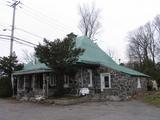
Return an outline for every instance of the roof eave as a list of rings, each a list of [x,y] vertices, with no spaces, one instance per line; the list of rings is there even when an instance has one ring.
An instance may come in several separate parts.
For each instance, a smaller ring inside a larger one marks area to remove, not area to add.
[[[23,75],[28,74],[41,73],[49,72],[53,72],[53,70],[49,69],[38,69],[40,70],[35,70],[21,71],[16,71],[13,73],[11,74],[14,75]]]

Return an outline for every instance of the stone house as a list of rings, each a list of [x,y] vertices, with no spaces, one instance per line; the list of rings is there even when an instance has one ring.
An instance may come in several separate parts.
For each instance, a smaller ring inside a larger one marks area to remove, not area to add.
[[[149,76],[139,72],[119,65],[115,62],[102,50],[92,41],[88,38],[83,36],[84,37],[80,37],[76,38],[76,47],[79,47],[85,49],[85,52],[80,56],[78,61],[77,64],[76,63],[78,71],[73,78],[68,75],[61,75],[64,76],[64,86],[66,93],[66,94],[79,95],[79,92],[81,88],[88,88],[90,92],[91,95],[103,94],[103,96],[115,96],[121,99],[124,99],[137,93],[137,92],[144,91],[147,89],[147,80]],[[25,95],[31,91],[32,91],[33,95],[40,95],[46,97],[54,96],[54,94],[56,90],[56,81],[58,80],[55,74],[53,74],[52,70],[45,65],[45,64],[38,62],[34,64],[30,63],[25,65],[23,69],[24,70],[16,71],[12,74],[12,81],[15,95],[19,95],[20,94]]]

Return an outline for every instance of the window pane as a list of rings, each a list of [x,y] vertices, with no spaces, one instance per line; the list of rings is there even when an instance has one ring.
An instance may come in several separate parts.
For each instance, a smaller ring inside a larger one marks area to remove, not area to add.
[[[109,87],[109,76],[105,76],[104,79],[106,89],[107,88]]]

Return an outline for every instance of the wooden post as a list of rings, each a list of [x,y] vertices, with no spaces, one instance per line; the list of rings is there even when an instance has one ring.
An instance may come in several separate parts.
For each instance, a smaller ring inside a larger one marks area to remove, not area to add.
[[[47,97],[48,97],[49,89],[49,80],[47,78],[46,89],[47,89],[46,92]]]
[[[46,87],[45,82],[45,73],[43,73],[43,96],[45,96],[45,90],[46,92],[45,88],[46,89],[45,85]]]
[[[19,77],[17,75],[17,93],[19,89]]]
[[[32,88],[34,92],[35,89],[35,74],[33,74],[32,77]]]
[[[81,66],[81,87],[83,87],[83,70]]]
[[[13,74],[11,74],[11,81],[12,85],[13,97],[15,93],[14,88],[14,81]]]
[[[26,77],[24,75],[24,80],[23,89],[25,92],[26,88]]]

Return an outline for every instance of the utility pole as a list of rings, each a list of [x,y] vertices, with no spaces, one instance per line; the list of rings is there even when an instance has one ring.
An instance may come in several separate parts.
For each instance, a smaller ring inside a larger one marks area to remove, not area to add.
[[[9,6],[13,8],[13,12],[12,23],[11,36],[10,49],[10,76],[12,85],[13,95],[13,97],[15,93],[14,86],[14,81],[12,73],[13,69],[12,71],[13,67],[12,69],[12,63],[13,49],[14,33],[15,23],[15,19],[16,9],[17,5],[21,2],[16,0],[15,0],[11,0],[14,2]],[[10,3],[9,1],[8,3]]]
[[[13,47],[14,33],[15,24],[15,20],[16,6],[21,2],[19,1],[13,1],[14,3],[9,7],[13,7],[13,11],[12,24],[11,36],[10,49],[10,57],[12,57]]]

